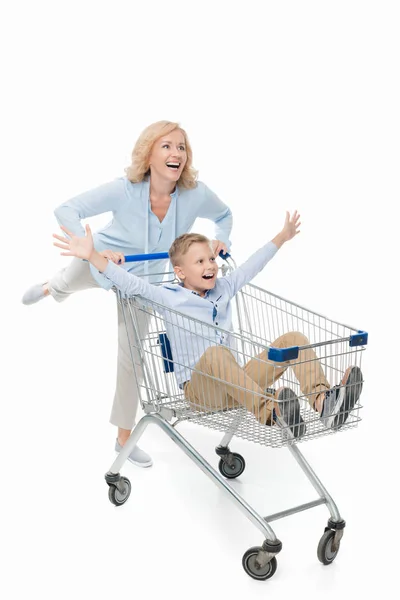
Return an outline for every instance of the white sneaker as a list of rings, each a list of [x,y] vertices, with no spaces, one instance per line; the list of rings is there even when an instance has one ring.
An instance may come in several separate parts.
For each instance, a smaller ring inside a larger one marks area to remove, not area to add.
[[[356,405],[361,393],[363,385],[363,377],[361,369],[357,366],[350,366],[344,373],[341,383],[326,391],[320,418],[325,427],[336,430],[341,428],[348,418],[350,414]]]
[[[30,305],[38,302],[46,297],[43,287],[46,283],[33,285],[26,291],[22,298],[22,303],[25,305]]]
[[[143,467],[144,468],[152,466],[153,462],[150,456],[136,445],[133,449],[129,456],[127,460],[133,464],[139,467]],[[122,447],[116,439],[115,451],[119,453],[122,449]]]

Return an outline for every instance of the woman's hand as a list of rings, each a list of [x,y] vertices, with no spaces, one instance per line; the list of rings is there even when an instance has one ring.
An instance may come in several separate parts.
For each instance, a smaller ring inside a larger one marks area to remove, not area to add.
[[[53,245],[67,251],[59,253],[64,256],[74,256],[82,259],[89,260],[94,250],[94,247],[92,233],[89,225],[85,225],[86,233],[86,237],[80,237],[75,235],[63,226],[61,228],[69,237],[70,239],[53,233],[53,237],[62,243],[58,243],[54,242]]]
[[[116,264],[120,264],[118,265],[124,264],[125,260],[125,255],[119,252],[115,252],[111,250],[105,250],[98,253],[100,254],[100,255]]]
[[[222,250],[224,255],[225,254],[229,252],[225,243],[219,240],[212,240],[212,248],[215,256],[217,257],[221,251]]]

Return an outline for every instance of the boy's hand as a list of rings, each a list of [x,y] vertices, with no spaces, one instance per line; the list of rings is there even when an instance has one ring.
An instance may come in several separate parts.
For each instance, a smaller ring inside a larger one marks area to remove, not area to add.
[[[89,260],[94,250],[93,237],[89,225],[85,225],[86,233],[86,237],[80,237],[75,235],[63,226],[61,228],[69,237],[70,239],[64,237],[53,233],[53,237],[62,243],[58,243],[54,242],[53,245],[67,251],[59,253],[64,256],[74,256],[78,258]]]
[[[296,210],[291,217],[288,211],[286,211],[286,217],[285,221],[284,226],[281,233],[283,234],[284,241],[288,241],[292,239],[296,235],[300,232],[299,228],[301,224],[299,220],[300,216]]]
[[[228,251],[227,247],[225,243],[219,240],[212,240],[212,247],[215,257],[219,256],[219,254],[222,250],[224,254],[228,253]]]
[[[299,220],[300,216],[296,210],[291,217],[288,211],[286,211],[286,217],[283,229],[279,234],[272,239],[272,242],[279,248],[286,242],[290,240],[294,237],[300,232],[299,228],[301,224]]]
[[[99,252],[100,255],[115,263],[120,265],[124,263],[125,261],[125,255],[119,252],[115,252],[111,250],[105,250],[103,251]]]

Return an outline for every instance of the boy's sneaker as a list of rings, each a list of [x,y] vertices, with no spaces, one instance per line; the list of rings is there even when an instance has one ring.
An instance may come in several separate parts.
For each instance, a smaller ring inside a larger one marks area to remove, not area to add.
[[[345,423],[358,400],[362,391],[363,381],[362,370],[356,366],[351,366],[346,371],[342,379],[341,383],[326,391],[322,410],[320,418],[325,427],[329,429],[339,429]]]
[[[133,464],[140,467],[148,467],[152,466],[153,462],[150,456],[136,445],[133,449],[129,456],[127,460]],[[119,453],[122,449],[122,447],[119,443],[117,438],[115,446],[115,451]]]
[[[30,305],[35,303],[45,298],[46,296],[43,287],[46,284],[37,284],[29,288],[25,293],[22,298],[22,303],[25,305]]]
[[[297,396],[293,390],[287,387],[282,387],[276,391],[275,400],[277,402],[280,414],[278,415],[276,410],[274,410],[274,420],[284,431],[287,438],[292,438],[297,439],[303,436],[306,432],[306,425],[301,415],[299,401]]]

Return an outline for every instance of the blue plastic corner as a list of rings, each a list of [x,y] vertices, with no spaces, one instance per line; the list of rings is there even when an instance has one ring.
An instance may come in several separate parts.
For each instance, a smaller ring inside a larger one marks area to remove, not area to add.
[[[298,358],[299,350],[298,345],[293,347],[283,348],[277,348],[273,347],[269,348],[268,353],[268,359],[272,361],[279,362],[285,362],[289,360],[293,360]]]
[[[357,334],[350,335],[350,339],[349,343],[350,347],[353,347],[363,345],[367,345],[368,341],[368,333],[364,331],[360,330],[359,330]]]

